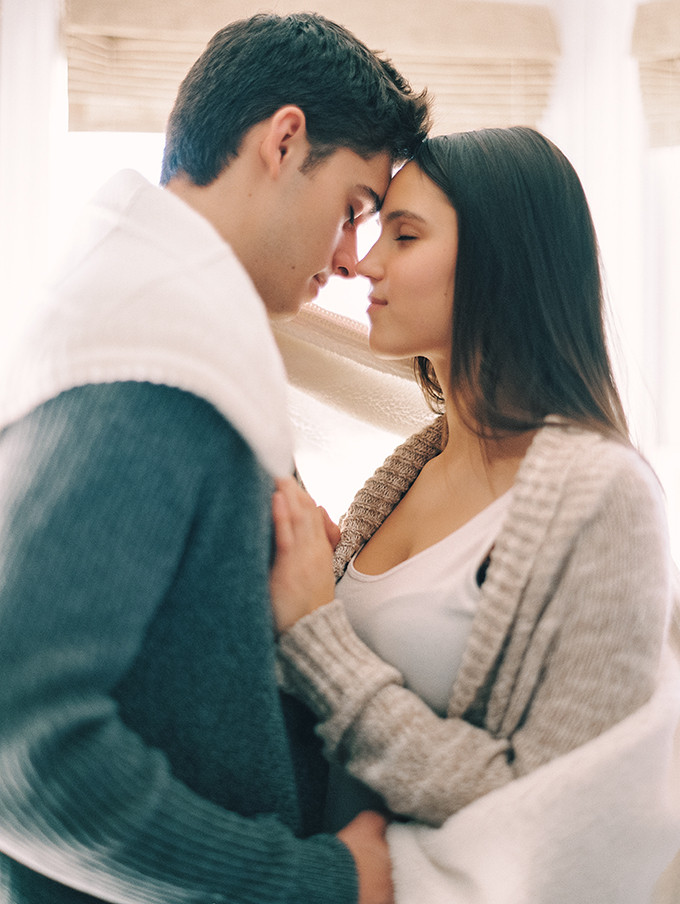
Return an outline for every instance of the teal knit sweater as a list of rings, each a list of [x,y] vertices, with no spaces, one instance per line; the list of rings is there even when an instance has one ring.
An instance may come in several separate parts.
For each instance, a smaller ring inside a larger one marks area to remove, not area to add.
[[[125,904],[190,902],[347,904],[356,900],[356,876],[350,852],[333,836],[314,834],[323,790],[324,771],[306,710],[277,691],[268,596],[271,480],[241,437],[210,404],[184,391],[143,383],[116,383],[70,389],[0,432],[0,852],[0,900],[9,904],[60,904],[103,900]]]

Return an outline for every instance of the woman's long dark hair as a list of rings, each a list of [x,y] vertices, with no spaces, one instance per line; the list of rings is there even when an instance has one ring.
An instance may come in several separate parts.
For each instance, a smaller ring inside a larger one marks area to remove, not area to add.
[[[559,415],[573,422],[586,424],[628,440],[626,417],[613,377],[605,336],[603,292],[597,240],[584,191],[574,168],[558,148],[534,129],[520,127],[469,132],[431,138],[420,147],[414,161],[447,196],[457,213],[459,234],[453,307],[451,384],[466,421],[482,436],[535,428],[549,415]],[[422,388],[435,409],[444,399],[429,360],[416,358],[416,372]]]

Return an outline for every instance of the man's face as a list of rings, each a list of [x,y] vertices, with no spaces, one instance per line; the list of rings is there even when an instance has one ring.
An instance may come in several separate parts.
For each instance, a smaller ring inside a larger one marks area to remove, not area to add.
[[[297,166],[281,180],[265,227],[262,232],[257,261],[248,269],[271,317],[292,317],[304,303],[312,301],[331,275],[355,277],[357,260],[356,227],[376,210],[387,189],[391,172],[391,162],[388,154],[379,154],[367,160],[347,149],[339,149],[305,173]]]

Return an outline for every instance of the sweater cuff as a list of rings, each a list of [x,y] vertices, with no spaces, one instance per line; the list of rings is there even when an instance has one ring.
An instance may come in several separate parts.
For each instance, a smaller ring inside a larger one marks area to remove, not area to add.
[[[285,689],[302,699],[325,724],[321,732],[331,753],[337,747],[350,724],[359,716],[368,701],[389,684],[404,684],[400,673],[377,656],[358,638],[347,617],[342,602],[337,599],[301,619],[280,638],[278,648],[280,671]]]
[[[353,856],[345,844],[335,835],[316,835],[298,842],[294,867],[296,878],[294,889],[291,889],[291,900],[329,904],[356,904],[358,897],[358,878],[356,866]]]

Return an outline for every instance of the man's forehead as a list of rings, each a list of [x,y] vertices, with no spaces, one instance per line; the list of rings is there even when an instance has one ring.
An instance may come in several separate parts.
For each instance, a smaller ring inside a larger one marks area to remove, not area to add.
[[[354,197],[354,203],[361,201],[365,203],[366,211],[377,212],[380,208],[389,184],[392,171],[392,162],[390,156],[386,153],[379,153],[367,158],[361,157],[354,151],[342,149],[337,153],[339,161],[342,154],[346,167],[345,172],[350,176],[351,191]]]

